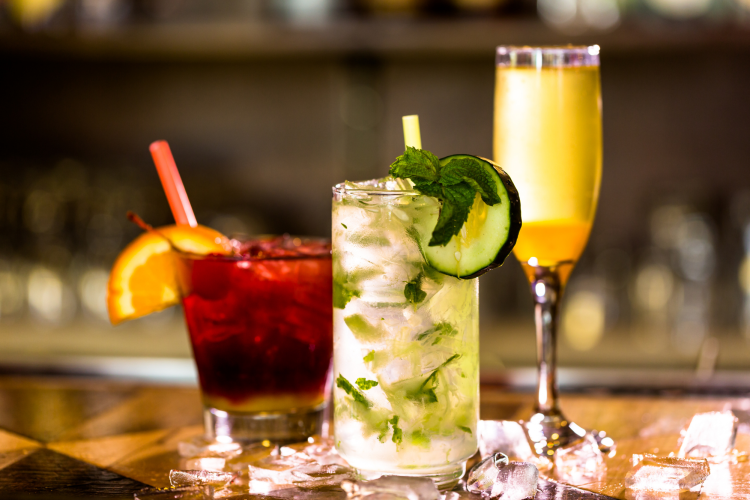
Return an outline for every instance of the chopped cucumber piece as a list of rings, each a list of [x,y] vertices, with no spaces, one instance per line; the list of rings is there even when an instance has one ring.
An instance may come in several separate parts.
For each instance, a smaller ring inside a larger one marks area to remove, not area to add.
[[[481,162],[486,171],[490,172],[501,202],[489,207],[477,195],[466,222],[458,235],[453,237],[445,246],[429,246],[423,241],[421,247],[429,264],[442,273],[464,279],[475,278],[502,264],[515,245],[521,226],[521,211],[519,195],[509,176],[501,169],[485,159],[468,155],[453,155],[440,159],[441,166],[452,160],[469,157]]]

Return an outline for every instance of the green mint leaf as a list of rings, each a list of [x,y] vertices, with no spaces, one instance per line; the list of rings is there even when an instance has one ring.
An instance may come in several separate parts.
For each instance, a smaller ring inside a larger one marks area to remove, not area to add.
[[[470,428],[463,426],[459,426],[461,425],[457,426],[459,429],[471,435],[473,435],[472,431]]]
[[[368,409],[372,407],[373,403],[371,402],[358,390],[344,377],[340,373],[336,381],[336,386],[343,390],[353,398],[357,402],[363,405]]]
[[[432,345],[434,345],[439,342],[441,336],[450,337],[455,336],[458,332],[450,323],[446,322],[441,322],[436,324],[431,328],[422,333],[417,336],[417,341],[421,341],[430,338],[434,338]]]
[[[378,385],[377,381],[368,380],[364,378],[359,378],[356,380],[356,384],[361,390],[365,391],[370,389]]]
[[[463,158],[453,159],[442,168],[441,173],[440,183],[445,186],[459,184],[461,181],[467,183],[475,192],[479,193],[482,199],[486,204],[491,206],[501,202],[500,198],[497,194],[495,182],[478,161],[472,158],[465,157]]]
[[[441,369],[456,359],[460,358],[461,354],[454,354],[430,373],[430,374],[419,387],[417,390],[408,392],[406,396],[407,399],[425,404],[438,402],[438,399],[435,390],[438,384],[438,374]]]
[[[386,436],[389,430],[389,425],[390,421],[386,419],[382,423],[377,426],[380,431],[377,438],[381,443],[384,443],[386,439]]]
[[[442,200],[443,196],[442,188],[441,184],[437,182],[418,180],[414,183],[414,188],[422,194],[427,196],[431,196]]]
[[[372,362],[374,359],[375,351],[373,350],[363,357],[363,361],[366,362]]]
[[[461,228],[468,218],[469,211],[472,204],[464,205],[465,204],[456,205],[453,201],[446,199],[443,203],[438,219],[437,223],[433,231],[429,246],[445,246],[452,238],[460,232]]]
[[[340,224],[346,229],[348,229],[348,227],[343,223]]]
[[[466,210],[466,216],[473,205],[476,194],[475,190],[468,184],[464,182],[451,186],[445,186],[443,190],[446,200],[450,202],[461,209]]]
[[[404,295],[406,299],[410,302],[415,305],[420,303],[425,300],[427,294],[421,288],[422,280],[423,278],[421,273],[416,278],[408,282],[405,286],[404,291]]]
[[[453,158],[445,166],[441,166],[439,160],[429,151],[407,147],[405,153],[397,158],[390,168],[390,173],[393,177],[411,179],[416,190],[423,195],[434,197],[441,203],[440,214],[428,246],[445,246],[454,236],[458,235],[466,221],[477,194],[489,206],[502,202],[497,193],[496,181],[479,160],[471,157]]]
[[[392,442],[397,444],[401,444],[403,440],[403,433],[402,429],[398,427],[399,416],[394,415],[392,419],[388,421],[392,426],[393,428]]]
[[[348,302],[354,297],[360,297],[360,292],[356,290],[350,290],[344,285],[335,280],[334,279],[333,286],[333,307],[335,308],[344,309]]]
[[[456,353],[458,354],[455,354],[450,357],[437,368],[436,371],[446,366],[453,361],[461,357],[461,354]]]
[[[407,179],[411,179],[415,183],[419,180],[435,182],[439,177],[440,163],[438,158],[428,151],[411,147],[407,147],[403,155],[399,156],[396,160],[390,167],[389,172],[393,177]]]

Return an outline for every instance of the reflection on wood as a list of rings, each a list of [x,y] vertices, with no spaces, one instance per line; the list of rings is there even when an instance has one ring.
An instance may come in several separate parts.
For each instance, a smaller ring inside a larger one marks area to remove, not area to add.
[[[42,380],[0,378],[0,426],[8,430],[0,430],[0,492],[41,493],[110,496],[130,495],[146,485],[164,487],[169,485],[168,470],[186,466],[178,451],[178,443],[202,435],[200,398],[196,388],[160,387],[98,381]],[[592,476],[566,479],[578,488],[561,485],[555,475],[541,481],[538,499],[571,498],[629,498],[622,483],[630,467],[633,454],[650,453],[665,456],[679,449],[680,432],[695,413],[728,409],[750,408],[750,400],[738,398],[692,398],[675,395],[651,396],[616,396],[593,394],[562,397],[562,405],[568,415],[583,428],[605,430],[617,443],[616,453],[605,458],[607,468]],[[704,485],[700,499],[750,499],[750,462],[740,453],[732,463],[710,464],[711,474]],[[496,386],[482,386],[482,419],[528,420],[533,410],[532,395],[508,392]],[[750,434],[746,425],[741,425],[736,446],[739,452],[750,452]],[[37,437],[39,441],[26,438],[16,432]]]

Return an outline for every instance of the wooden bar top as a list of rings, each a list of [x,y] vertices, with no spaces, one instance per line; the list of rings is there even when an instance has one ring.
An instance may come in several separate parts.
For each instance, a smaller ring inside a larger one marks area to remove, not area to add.
[[[71,498],[91,497],[132,498],[133,493],[148,486],[164,487],[169,485],[168,471],[181,466],[177,446],[179,442],[202,434],[202,406],[197,388],[83,379],[15,377],[0,377],[0,497]],[[639,396],[596,394],[563,395],[562,406],[567,416],[586,429],[604,430],[617,441],[616,454],[606,458],[607,470],[593,478],[557,478],[580,488],[570,488],[545,481],[536,499],[571,498],[626,498],[622,483],[633,453],[653,453],[664,457],[679,448],[680,431],[696,412],[733,409],[743,416],[750,408],[750,398],[720,397],[693,397],[670,394]],[[750,452],[750,431],[742,423],[737,440],[738,456],[731,463],[711,464],[711,475],[704,486],[700,499],[750,499],[750,464],[741,452]],[[507,391],[499,386],[485,385],[481,391],[481,415],[483,419],[527,420],[532,414],[532,395]]]

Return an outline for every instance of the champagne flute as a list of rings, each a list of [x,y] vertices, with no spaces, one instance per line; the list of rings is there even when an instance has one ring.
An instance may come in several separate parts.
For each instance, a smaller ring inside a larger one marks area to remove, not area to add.
[[[556,351],[558,306],[566,283],[587,242],[597,206],[601,176],[602,152],[601,97],[599,70],[599,47],[502,47],[497,47],[494,119],[494,160],[512,177],[521,198],[523,225],[514,252],[529,280],[534,301],[538,357],[538,385],[535,404],[536,413],[527,424],[528,435],[536,445],[537,453],[551,456],[556,449],[582,437],[585,431],[565,418],[559,407],[556,374]]]

